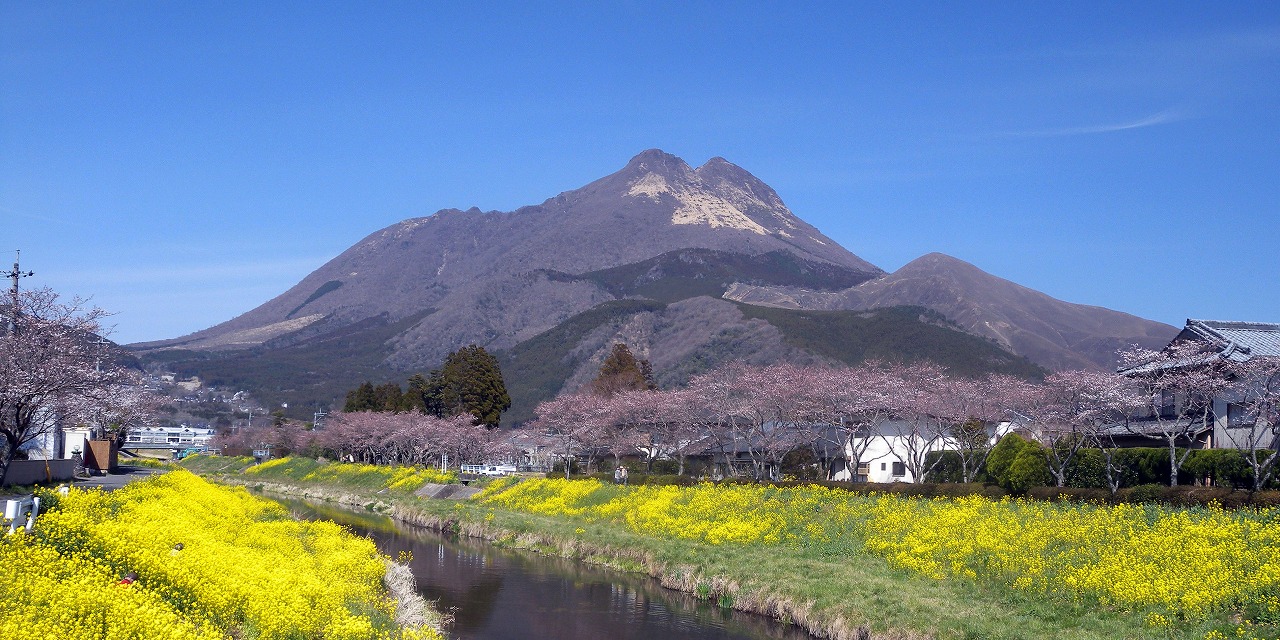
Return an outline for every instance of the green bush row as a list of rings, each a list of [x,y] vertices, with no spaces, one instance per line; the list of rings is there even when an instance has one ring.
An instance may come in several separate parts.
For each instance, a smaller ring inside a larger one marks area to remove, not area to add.
[[[1040,444],[1024,440],[1015,434],[1005,437],[991,452],[975,480],[979,482],[997,484],[1014,493],[1024,493],[1034,488],[1054,485],[1055,481],[1049,470],[1045,448]],[[1214,486],[1249,490],[1253,485],[1253,474],[1240,450],[1229,449],[1206,449],[1191,451],[1178,473],[1178,485],[1190,485],[1211,479]],[[1145,448],[1123,448],[1112,450],[1113,462],[1122,487],[1135,487],[1145,485],[1170,485],[1169,449],[1158,447]],[[1108,489],[1103,450],[1086,448],[1078,451],[1067,470],[1067,487],[1082,489]],[[960,457],[954,450],[929,453],[926,465],[934,465],[928,480],[941,483],[958,482],[962,479]],[[1280,488],[1274,480],[1268,488]]]

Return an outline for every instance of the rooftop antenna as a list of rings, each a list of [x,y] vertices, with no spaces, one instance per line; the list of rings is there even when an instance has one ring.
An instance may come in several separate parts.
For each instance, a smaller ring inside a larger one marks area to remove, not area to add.
[[[33,276],[33,271],[22,272],[20,268],[20,250],[16,250],[15,255],[15,261],[11,270],[3,275],[11,279],[12,283],[10,291],[11,303],[8,321],[8,329],[10,336],[16,332],[16,318],[19,307],[19,282],[20,278]]]

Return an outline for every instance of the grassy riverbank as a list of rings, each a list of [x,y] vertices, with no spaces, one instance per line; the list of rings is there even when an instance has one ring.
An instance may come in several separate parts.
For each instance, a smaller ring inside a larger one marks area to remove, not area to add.
[[[860,626],[885,637],[992,638],[1275,638],[1280,578],[1280,519],[1274,511],[1229,513],[1220,511],[991,501],[861,496],[823,489],[716,486],[621,488],[589,481],[539,480],[484,494],[475,502],[449,508],[435,503],[418,507],[438,518],[456,519],[464,532],[563,554],[584,556],[657,575],[671,585],[728,604],[767,613],[837,637],[856,637]],[[1237,623],[1244,616],[1264,624]]]
[[[430,625],[408,630],[395,622],[408,619],[383,582],[402,588],[403,576],[371,543],[329,523],[295,522],[283,508],[238,489],[215,486],[185,471],[177,470],[110,492],[73,490],[65,497],[47,494],[50,503],[31,533],[0,537],[0,597],[5,609],[0,621],[0,638],[252,638],[261,640],[294,638],[371,639],[441,638]],[[138,576],[132,584],[119,583],[131,571]]]
[[[508,488],[499,482],[475,500],[458,502],[392,497],[381,504],[401,519],[489,539],[502,546],[526,548],[654,575],[668,585],[729,606],[790,620],[829,637],[924,638],[1261,638],[1276,637],[1280,575],[1280,516],[1275,512],[1061,504],[862,496],[816,488],[784,489],[756,487],[624,488],[587,481],[535,481]]]
[[[180,466],[199,474],[228,476],[236,474],[244,475],[246,483],[254,479],[276,483],[288,483],[298,486],[337,487],[359,492],[390,492],[400,494],[411,494],[428,483],[444,484],[457,482],[457,475],[453,472],[442,473],[434,469],[414,466],[387,466],[356,463],[320,462],[312,458],[296,457],[276,458],[258,465],[253,457],[229,457],[194,455],[182,461]]]

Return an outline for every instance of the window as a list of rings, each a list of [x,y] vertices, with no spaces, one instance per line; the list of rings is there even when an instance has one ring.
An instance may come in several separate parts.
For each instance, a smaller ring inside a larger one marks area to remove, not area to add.
[[[1246,427],[1250,426],[1251,420],[1249,413],[1243,406],[1233,403],[1229,403],[1227,409],[1227,427]]]
[[[867,476],[870,472],[870,467],[869,463],[858,463],[856,470],[856,474],[862,476]]]
[[[1177,396],[1170,391],[1162,390],[1160,393],[1160,402],[1159,417],[1164,418],[1174,418],[1177,414]]]
[[[881,471],[885,471],[887,467],[886,463],[883,463],[882,461],[880,469]]]
[[[893,462],[892,475],[896,477],[906,476],[905,469],[905,464],[902,462]]]

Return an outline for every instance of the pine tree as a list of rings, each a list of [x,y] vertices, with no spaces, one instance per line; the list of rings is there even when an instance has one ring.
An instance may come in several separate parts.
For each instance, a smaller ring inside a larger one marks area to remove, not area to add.
[[[346,412],[373,411],[377,409],[377,401],[374,387],[371,382],[365,381],[359,386],[346,394],[346,400],[343,411]]]
[[[472,344],[450,354],[439,371],[433,371],[422,394],[426,411],[442,417],[469,413],[476,417],[476,424],[483,424],[491,428],[499,426],[501,413],[511,407],[511,401],[505,386],[497,359],[485,351],[482,347]]]
[[[428,379],[421,374],[415,374],[407,380],[407,389],[404,395],[404,402],[406,411],[418,411],[424,413],[432,413],[427,410],[427,399],[430,383]]]

